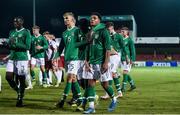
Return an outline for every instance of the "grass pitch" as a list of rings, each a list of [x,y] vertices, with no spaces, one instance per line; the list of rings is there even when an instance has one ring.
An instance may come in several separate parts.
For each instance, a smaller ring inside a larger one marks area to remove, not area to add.
[[[111,114],[169,114],[180,114],[180,68],[164,68],[133,68],[131,72],[132,77],[135,81],[137,87],[134,91],[125,93],[123,98],[117,100],[119,101],[117,108],[114,112],[111,112]],[[52,87],[48,88],[43,88],[37,85],[35,86],[33,90],[26,90],[24,101],[25,107],[21,108],[15,107],[16,101],[16,93],[9,86],[5,79],[5,69],[0,67],[0,74],[2,77],[2,91],[0,94],[0,114],[58,114],[82,114],[79,112],[75,112],[75,108],[72,107],[67,104],[66,103],[63,109],[57,109],[54,105],[61,96],[65,85],[63,82],[59,88]],[[99,104],[96,109],[96,113],[101,114],[110,114],[107,110],[110,100],[100,100]],[[96,86],[96,91],[99,96],[104,95],[104,92],[102,88],[98,83]],[[71,97],[70,93],[68,100]],[[122,82],[122,77],[120,79]]]

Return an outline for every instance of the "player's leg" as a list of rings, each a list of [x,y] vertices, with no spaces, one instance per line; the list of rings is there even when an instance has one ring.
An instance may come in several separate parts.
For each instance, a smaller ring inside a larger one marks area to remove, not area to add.
[[[128,64],[126,62],[122,62],[123,76],[122,90],[122,92],[125,92],[126,90],[126,86],[128,81],[128,77],[129,69]]]
[[[130,91],[135,90],[133,89],[137,89],[136,88],[134,81],[128,72],[128,81],[130,84]],[[128,65],[129,69],[129,73],[131,69],[131,64]]]
[[[31,62],[30,68],[30,72],[32,80],[33,81],[35,81],[35,73],[34,69],[36,64],[36,59],[32,57]]]
[[[39,68],[39,76],[38,74],[39,80],[39,86],[42,86],[43,84],[43,76],[41,70]]]
[[[72,61],[68,63],[67,66],[68,71],[67,72],[68,76],[67,74],[67,80],[63,95],[63,96],[60,100],[56,105],[57,107],[62,108],[67,97],[71,89],[72,85],[72,80],[75,86],[75,88],[78,93],[78,94],[82,94],[80,92],[80,88],[78,83],[77,82],[76,78],[77,72],[77,64],[79,64],[75,61]]]
[[[114,84],[115,85],[118,95],[117,94],[116,98],[122,97],[123,95],[121,90],[120,81],[118,76],[117,73],[112,72],[114,73],[112,73]]]
[[[76,106],[77,99],[78,97],[78,93],[75,89],[75,85],[76,84],[72,83],[72,87],[71,88],[73,96],[72,98],[68,103],[72,106]],[[78,70],[77,73],[77,79],[80,86],[81,86],[81,71],[82,73],[81,68],[81,63],[82,65],[81,61],[78,60],[78,64],[77,69]]]
[[[13,60],[8,60],[6,67],[6,79],[12,89],[13,88],[17,93],[18,91],[18,87],[14,79],[14,64]]]
[[[26,89],[33,89],[33,86],[32,85],[30,72],[28,70],[28,73],[26,75],[26,79],[27,85]]]
[[[112,62],[113,66],[111,68],[112,76],[114,83],[115,86],[118,94],[116,97],[117,98],[122,97],[123,96],[121,90],[120,82],[118,74],[118,69],[120,61],[120,56],[118,55],[113,55],[112,60]]]
[[[61,83],[62,75],[62,70],[59,69],[58,65],[58,61],[56,58],[54,61],[53,59],[51,63],[52,65],[52,69],[57,81],[56,80],[56,84],[55,87],[59,87],[60,83]]]
[[[38,60],[40,63],[40,69],[42,73],[43,78],[42,79],[43,83],[43,87],[47,87],[47,74],[45,68],[45,59],[43,58],[39,58]]]
[[[95,113],[95,98],[96,94],[95,90],[96,80],[98,80],[100,76],[100,66],[98,65],[94,65],[90,64],[90,70],[86,71],[88,70],[83,71],[83,78],[87,79],[88,80],[86,89],[85,90],[86,95],[88,103],[89,103],[89,106],[87,110],[83,112],[86,114]]]
[[[77,98],[77,103],[76,103],[78,107],[80,105],[82,101],[82,97],[79,83],[78,82],[78,78],[77,77],[78,71],[80,66],[78,65],[80,64],[79,61],[74,61],[74,65],[76,65],[74,67],[76,68],[75,72],[76,70],[76,74],[77,75],[73,76],[72,84],[72,88],[73,96],[76,100]]]
[[[58,61],[58,69],[60,70],[59,74],[62,73],[61,80],[61,82],[64,82],[64,78],[65,74],[64,69],[65,68],[64,65],[65,65],[64,62],[64,57],[62,56],[58,59],[57,63]]]
[[[85,90],[86,95],[88,103],[89,103],[89,105],[88,109],[84,111],[84,114],[88,114],[95,113],[95,102],[94,104],[95,98],[95,88],[96,80],[92,78],[93,79],[88,79],[88,84],[86,89]]]
[[[20,84],[19,86],[18,95],[16,106],[18,107],[22,107],[23,105],[23,100],[25,89],[25,79],[27,78],[25,78],[28,71],[28,61],[16,61],[15,64],[15,70],[16,76]]]
[[[31,69],[29,68],[27,73],[26,76],[26,81],[27,85],[26,89],[33,89],[33,86],[32,85],[30,72],[29,70]],[[28,61],[28,65],[30,65],[30,61]]]
[[[102,85],[104,89],[108,94],[111,98],[112,100],[108,108],[108,111],[112,111],[116,108],[117,102],[117,100],[115,96],[114,91],[111,85],[109,85],[109,80],[113,79],[112,78],[110,71],[110,66],[106,72],[102,74],[102,72],[100,77],[101,85]]]

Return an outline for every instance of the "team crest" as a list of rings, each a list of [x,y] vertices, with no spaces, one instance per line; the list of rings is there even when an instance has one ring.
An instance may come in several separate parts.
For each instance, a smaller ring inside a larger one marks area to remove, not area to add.
[[[19,38],[23,36],[22,34],[18,34],[18,36]]]

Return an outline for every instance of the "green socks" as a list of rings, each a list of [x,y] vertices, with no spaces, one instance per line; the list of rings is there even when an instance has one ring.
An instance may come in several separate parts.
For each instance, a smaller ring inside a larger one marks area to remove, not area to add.
[[[65,100],[68,95],[71,88],[72,83],[68,82],[67,82],[65,87],[63,96],[63,100]]]

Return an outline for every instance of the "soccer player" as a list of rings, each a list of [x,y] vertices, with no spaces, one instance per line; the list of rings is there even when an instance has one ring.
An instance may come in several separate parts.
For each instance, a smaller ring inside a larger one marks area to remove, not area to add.
[[[33,31],[33,35],[34,35],[32,38],[31,55],[32,59],[31,57],[31,64],[30,71],[33,83],[34,81],[35,83],[35,75],[34,68],[37,62],[40,66],[40,71],[42,72],[43,80],[42,78],[43,83],[43,87],[47,87],[47,75],[45,69],[45,50],[49,49],[48,48],[48,43],[46,39],[39,33],[40,29],[40,27],[38,26],[33,26],[32,31]]]
[[[86,114],[94,113],[95,111],[94,101],[95,95],[95,89],[94,89],[96,81],[98,78],[100,80],[101,84],[105,90],[109,95],[112,99],[112,101],[109,106],[108,109],[108,111],[112,111],[115,109],[117,102],[117,100],[115,96],[114,97],[114,92],[112,86],[109,85],[108,82],[112,78],[110,74],[110,70],[109,61],[111,47],[110,46],[110,37],[109,33],[104,24],[101,23],[101,16],[99,13],[95,12],[94,11],[91,15],[90,20],[90,25],[92,28],[90,32],[88,34],[88,41],[91,41],[90,45],[89,45],[86,63],[86,79],[88,79],[88,86],[85,91],[87,94],[89,104],[89,108],[85,111],[83,112]]]
[[[11,51],[11,55],[10,60],[13,60],[13,65],[12,63],[8,63],[7,68],[10,66],[12,66],[10,72],[7,71],[6,75],[6,79],[11,87],[17,92],[18,96],[16,106],[18,107],[22,107],[23,105],[23,100],[25,88],[25,75],[27,74],[28,70],[28,59],[27,50],[31,49],[30,48],[31,41],[30,37],[31,37],[29,30],[28,30],[23,27],[24,19],[21,17],[18,17],[14,18],[14,25],[15,29],[11,31],[10,30],[9,39],[9,47]],[[14,77],[12,71],[13,71],[14,73],[16,77],[16,81],[14,81]],[[14,67],[14,69],[12,70],[12,67]]]
[[[86,39],[86,34],[87,34],[89,30],[88,26],[89,28],[89,21],[87,19],[83,18],[84,19],[80,19],[78,23],[79,23],[78,27],[79,27],[78,35],[78,39],[77,41],[79,42],[76,42],[76,47],[80,48],[79,49],[78,58],[78,64],[79,62],[78,66],[77,79],[80,86],[84,89],[85,87],[85,81],[82,76],[83,70],[85,63],[85,52],[86,46],[88,43]],[[77,98],[77,92],[75,90],[73,84],[72,86],[72,91],[73,95],[72,99],[68,102],[71,106],[74,106],[76,104]]]
[[[116,97],[118,98],[123,96],[121,90],[119,78],[117,71],[118,68],[121,61],[121,51],[124,50],[125,52],[125,49],[122,35],[119,35],[121,34],[115,32],[114,27],[114,23],[112,22],[107,22],[106,25],[107,28],[110,33],[111,39],[111,54],[110,58],[111,70],[112,75],[113,81],[112,80],[109,81],[109,85],[112,85],[112,83],[114,80],[114,84],[118,93],[118,95]],[[105,99],[109,98],[109,96],[106,92],[106,95],[100,97],[103,99]]]
[[[82,99],[81,94],[80,87],[77,81],[76,74],[77,76],[78,66],[78,48],[75,46],[77,41],[78,36],[77,31],[78,33],[78,27],[75,26],[76,21],[73,13],[71,12],[67,12],[63,15],[64,21],[65,26],[66,24],[67,30],[63,32],[63,37],[60,43],[59,48],[59,54],[60,56],[62,52],[65,47],[64,54],[65,60],[67,68],[67,80],[63,95],[63,96],[56,105],[57,107],[62,108],[71,88],[72,85],[72,83],[78,95],[78,100],[80,104]]]
[[[46,50],[46,58],[45,65],[47,74],[49,81],[48,79],[48,84],[49,86],[52,82],[52,74],[50,74],[48,73],[52,70],[57,80],[57,82],[55,86],[55,87],[59,87],[60,82],[61,84],[62,70],[59,70],[57,63],[56,57],[57,58],[56,54],[57,52],[57,48],[58,48],[55,40],[55,36],[49,33],[50,32],[46,32],[43,34],[46,39],[47,39],[48,43],[48,50]]]
[[[128,28],[127,27],[123,27],[121,30],[121,34],[123,35],[123,40],[125,45],[125,49],[130,60],[128,64],[125,60],[126,55],[125,57],[125,52],[122,52],[122,64],[123,74],[123,78],[122,91],[125,92],[126,90],[126,86],[127,82],[129,82],[131,87],[130,86],[130,90],[134,90],[136,87],[134,82],[129,73],[131,69],[131,67],[133,63],[134,62],[136,57],[135,46],[133,41],[131,37],[130,38],[130,33]]]

